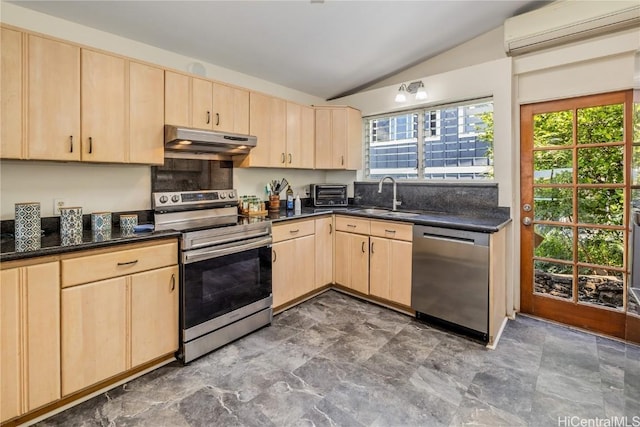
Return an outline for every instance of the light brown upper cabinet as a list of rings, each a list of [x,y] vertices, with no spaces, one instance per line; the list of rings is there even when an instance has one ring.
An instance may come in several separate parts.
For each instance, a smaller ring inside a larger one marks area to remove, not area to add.
[[[136,163],[163,164],[164,160],[164,69],[130,61],[129,66],[129,150],[130,157],[129,162]]]
[[[163,162],[164,87],[164,74],[162,69],[138,63],[119,56],[82,48],[76,45],[2,27],[2,96],[2,138],[0,152],[0,158],[97,162],[158,164]]]
[[[208,80],[170,71],[165,71],[165,124],[206,129],[210,129],[242,134],[249,134],[249,91],[233,87]]]
[[[32,159],[73,161],[81,160],[80,109],[80,67],[81,49],[77,46],[33,35],[28,35],[27,56],[27,113],[26,158]]]
[[[236,165],[242,167],[286,167],[286,136],[287,122],[286,101],[281,99],[255,92],[251,92],[249,105],[250,109],[250,126],[249,133],[257,137],[257,146],[251,150],[249,155],[238,157]]]
[[[223,131],[241,134],[249,134],[249,91],[214,82],[213,85],[213,112],[212,121],[213,129]]]
[[[7,158],[18,159],[23,157],[22,109],[23,105],[22,95],[23,75],[23,40],[21,32],[2,27],[0,35],[1,44],[0,53],[0,98],[1,102],[0,109],[0,158]]]
[[[82,76],[81,94],[82,118],[81,122],[82,148],[81,160],[91,162],[110,162],[121,163],[125,161],[125,141],[127,137],[126,121],[127,115],[127,64],[123,58],[83,49],[81,54]]]
[[[315,113],[312,107],[305,106],[291,102],[287,102],[286,108],[287,114],[286,149],[285,163],[287,167],[309,169],[313,169],[314,163],[315,119]]]
[[[360,111],[349,107],[315,107],[315,168],[320,169],[339,169],[356,170],[362,168],[362,119]]]

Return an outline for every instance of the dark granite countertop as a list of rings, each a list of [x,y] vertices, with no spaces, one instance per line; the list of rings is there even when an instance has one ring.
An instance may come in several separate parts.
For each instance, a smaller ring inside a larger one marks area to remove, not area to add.
[[[82,236],[78,235],[77,238],[62,237],[58,231],[45,233],[40,239],[40,248],[28,250],[20,250],[20,242],[17,242],[12,235],[4,234],[0,241],[0,262],[24,259],[43,256],[56,255],[72,252],[145,241],[149,240],[173,237],[179,237],[181,233],[171,230],[165,231],[139,232],[124,235],[120,233],[120,228],[114,228],[109,235],[105,235],[93,234],[91,230],[84,230]]]
[[[366,212],[365,209],[372,208],[367,206],[351,206],[346,208],[322,209],[307,207],[303,207],[300,215],[294,215],[292,211],[281,210],[277,213],[270,212],[267,217],[275,224],[282,221],[299,219],[329,214],[340,214],[375,219],[399,221],[414,224],[481,232],[488,233],[495,233],[512,221],[510,217],[506,217],[493,212],[482,213],[476,212],[470,214],[450,213],[412,210],[398,212],[406,212],[417,215],[403,217],[389,215],[390,211],[377,213]]]

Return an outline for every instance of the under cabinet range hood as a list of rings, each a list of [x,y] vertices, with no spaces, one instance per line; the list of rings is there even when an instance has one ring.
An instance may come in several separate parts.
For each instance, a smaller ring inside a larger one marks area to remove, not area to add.
[[[165,157],[179,157],[183,154],[189,157],[204,155],[222,157],[228,158],[235,155],[240,155],[249,153],[250,149],[256,146],[258,139],[254,136],[246,135],[183,127],[171,125],[165,125]]]

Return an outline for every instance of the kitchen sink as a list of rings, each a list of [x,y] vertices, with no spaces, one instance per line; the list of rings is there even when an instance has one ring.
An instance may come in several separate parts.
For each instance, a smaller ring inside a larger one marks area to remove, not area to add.
[[[387,214],[391,212],[389,209],[375,208],[365,208],[361,209],[357,209],[356,212],[379,215]]]
[[[385,214],[385,216],[396,217],[412,217],[420,215],[419,213],[407,212],[392,211]]]

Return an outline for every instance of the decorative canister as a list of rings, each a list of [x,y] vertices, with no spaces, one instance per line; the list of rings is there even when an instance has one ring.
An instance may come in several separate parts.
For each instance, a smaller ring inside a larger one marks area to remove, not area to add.
[[[78,234],[81,236],[83,227],[82,220],[82,207],[61,207],[60,210],[60,225],[61,235]]]
[[[96,231],[92,231],[92,241],[95,242],[100,242],[108,240],[112,239],[111,238],[111,230],[100,230]]]
[[[120,216],[120,226],[121,234],[127,236],[125,235],[130,235],[134,233],[134,229],[138,224],[138,216],[135,214],[124,214]]]
[[[16,236],[15,243],[15,252],[24,252],[37,250],[41,248],[41,240],[40,236],[36,237],[25,237],[17,238]]]
[[[21,239],[36,239],[40,240],[41,230],[40,203],[36,202],[28,202],[24,203],[19,203],[15,204],[15,228],[14,232],[16,240]]]
[[[91,214],[91,228],[93,233],[100,232],[100,233],[111,232],[111,216],[112,216],[110,212],[96,212]]]
[[[69,246],[81,244],[83,241],[83,235],[81,230],[80,232],[76,232],[62,233],[61,236],[61,245],[64,246]]]

